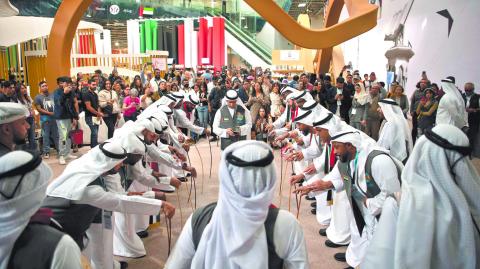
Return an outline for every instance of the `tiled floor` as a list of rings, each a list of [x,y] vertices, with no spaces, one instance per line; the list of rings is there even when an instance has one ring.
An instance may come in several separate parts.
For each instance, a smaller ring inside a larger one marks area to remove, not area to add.
[[[197,169],[199,175],[196,181],[197,193],[197,207],[205,205],[216,200],[218,195],[218,180],[217,169],[220,158],[220,150],[215,143],[211,143],[212,149],[212,171],[211,178],[209,174],[210,162],[210,155],[209,144],[203,139],[197,145],[200,155],[197,152],[193,146],[190,152],[190,158],[192,163]],[[345,268],[348,264],[336,262],[333,258],[334,253],[345,250],[345,248],[333,249],[325,247],[324,242],[326,238],[319,236],[318,231],[321,228],[314,217],[310,212],[311,207],[309,201],[302,200],[299,217],[299,221],[303,227],[309,256],[310,268],[327,268],[332,269],[341,268]],[[147,256],[140,259],[129,260],[129,269],[154,269],[163,268],[167,257],[167,252],[168,246],[165,222],[162,220],[161,224],[150,230],[150,236],[144,240],[147,251]],[[177,208],[176,214],[172,221],[172,239],[173,245],[182,228],[185,221],[192,212],[193,205],[187,202],[188,198],[188,188],[190,188],[190,182],[181,187],[178,196],[175,194],[168,195],[168,201],[172,202]],[[284,178],[283,183],[281,208],[288,211],[289,190],[289,186]],[[52,156],[47,162],[51,165],[55,175],[60,174],[64,167],[59,165],[57,159]],[[291,212],[296,215],[295,198],[293,194],[291,198]],[[276,155],[278,175],[280,175],[280,160],[277,150]],[[480,170],[480,159],[474,159],[475,166]],[[280,200],[278,194],[273,202],[277,205],[280,205]],[[79,151],[84,152],[89,148],[84,147]],[[289,167],[287,173],[291,173]]]

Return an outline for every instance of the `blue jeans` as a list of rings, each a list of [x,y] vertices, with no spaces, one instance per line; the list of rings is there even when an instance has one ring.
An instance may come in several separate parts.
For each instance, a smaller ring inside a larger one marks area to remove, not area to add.
[[[89,126],[91,132],[90,137],[90,144],[91,148],[94,148],[98,143],[98,133],[99,125],[93,124],[92,117],[90,116],[85,117],[85,119],[86,124]]]
[[[70,119],[57,119],[56,121],[57,125],[59,141],[59,156],[66,157],[70,154],[71,148],[71,142],[70,133],[72,129],[72,120]]]
[[[208,123],[208,106],[206,105],[204,106],[197,106],[197,108],[196,108],[199,120],[200,126],[203,127],[207,127]]]
[[[35,121],[33,117],[27,117],[26,120],[29,123],[30,127],[28,130],[28,145],[27,147],[28,149],[36,151],[37,149],[35,138]]]
[[[53,140],[55,144],[57,151],[59,151],[58,143],[59,143],[58,133],[57,126],[55,120],[51,119],[53,120],[46,120],[42,122],[41,123],[42,135],[43,143],[42,154],[49,153],[50,149],[50,144],[51,140]]]

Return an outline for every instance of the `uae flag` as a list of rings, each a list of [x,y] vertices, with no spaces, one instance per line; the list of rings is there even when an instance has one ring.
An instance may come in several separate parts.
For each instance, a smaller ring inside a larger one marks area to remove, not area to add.
[[[154,12],[154,8],[148,7],[146,7],[140,6],[139,11],[139,17],[149,16],[153,16]]]

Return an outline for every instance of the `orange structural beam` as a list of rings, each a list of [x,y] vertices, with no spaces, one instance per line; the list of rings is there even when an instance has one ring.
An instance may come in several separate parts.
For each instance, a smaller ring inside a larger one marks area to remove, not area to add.
[[[56,13],[48,41],[48,45],[46,65],[46,74],[47,80],[51,89],[56,89],[56,78],[60,76],[70,76],[70,55],[72,46],[72,42],[76,32],[77,27],[83,15],[93,0],[64,0],[61,3]]]
[[[346,20],[338,24],[338,17],[330,23],[323,29],[309,29],[300,25],[272,0],[245,0],[249,5],[285,37],[293,43],[303,48],[318,49],[324,49],[331,48],[365,32],[376,26],[377,18],[377,6],[369,4],[366,0],[346,0],[349,7],[350,17]],[[61,2],[56,14],[52,28],[49,37],[46,65],[47,75],[47,80],[53,90],[56,84],[56,77],[69,75],[70,71],[70,56],[72,43],[76,30],[81,18],[93,0],[66,0]],[[344,0],[332,0],[332,4],[343,6]]]
[[[376,26],[377,20],[377,6],[370,4],[364,0],[350,0],[354,8],[352,13],[348,19],[339,23],[337,19],[335,24],[327,26],[323,29],[309,29],[300,25],[292,18],[279,6],[272,0],[244,0],[249,5],[276,29],[286,38],[295,44],[303,48],[318,49],[330,48],[336,45],[340,44],[369,30]],[[341,2],[342,7],[344,3],[344,0],[334,0],[330,2]]]

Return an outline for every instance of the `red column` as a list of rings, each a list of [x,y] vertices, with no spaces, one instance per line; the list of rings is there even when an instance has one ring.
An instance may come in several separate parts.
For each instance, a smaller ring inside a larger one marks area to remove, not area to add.
[[[225,63],[225,41],[224,26],[224,22],[223,18],[218,17],[214,17],[213,20],[213,61],[212,61],[215,68],[221,68]]]
[[[207,46],[206,57],[209,58],[209,64],[213,64],[213,29],[211,26],[209,29],[208,27],[207,42]]]
[[[226,50],[225,33],[225,23],[224,18],[220,18],[219,26],[220,28],[220,58],[221,66],[227,65],[226,64],[225,54]]]
[[[204,58],[208,57],[207,54],[207,50],[208,30],[208,24],[207,19],[203,18],[199,18],[198,42],[198,65],[202,65],[201,59]]]
[[[185,47],[184,30],[184,26],[183,24],[177,26],[178,31],[177,35],[178,39],[178,56],[177,63],[182,65],[185,64]]]

